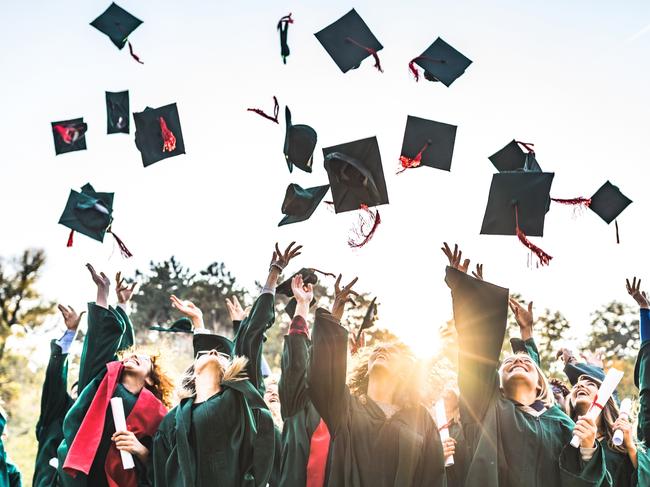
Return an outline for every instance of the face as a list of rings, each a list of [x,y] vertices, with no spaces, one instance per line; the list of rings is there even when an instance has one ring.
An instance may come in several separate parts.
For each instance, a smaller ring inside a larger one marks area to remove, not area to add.
[[[459,400],[458,395],[456,391],[452,389],[447,389],[443,394],[443,398],[446,410],[453,410],[457,409],[459,404]]]
[[[504,386],[512,385],[518,382],[524,383],[530,386],[537,387],[538,379],[538,372],[534,362],[528,355],[522,354],[518,354],[505,359],[501,367],[501,379]]]
[[[275,404],[279,404],[280,402],[278,390],[278,383],[273,381],[266,384],[266,390],[264,396],[265,401],[268,405]]]
[[[194,364],[195,375],[211,367],[216,367],[224,371],[228,366],[230,359],[228,355],[213,349],[208,351],[201,351],[197,353]]]
[[[368,365],[368,369],[369,373],[380,370],[398,372],[408,365],[409,359],[405,356],[405,352],[395,345],[393,344],[380,344],[374,348],[369,358]]]
[[[582,376],[572,389],[569,398],[572,406],[577,409],[586,411],[591,405],[597,394],[599,387],[598,383],[589,377]]]
[[[124,372],[134,375],[146,380],[152,371],[153,367],[151,357],[148,355],[136,354],[132,354],[127,356],[121,361],[124,366]]]

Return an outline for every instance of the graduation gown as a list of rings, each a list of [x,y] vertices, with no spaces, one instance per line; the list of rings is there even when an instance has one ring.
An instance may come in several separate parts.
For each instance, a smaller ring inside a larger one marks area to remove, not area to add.
[[[40,414],[36,429],[36,435],[38,446],[32,487],[52,487],[56,485],[56,479],[57,469],[50,464],[50,460],[57,457],[57,449],[63,438],[63,419],[74,402],[67,391],[67,354],[63,354],[61,347],[57,344],[56,340],[52,340],[50,357],[45,376],[42,393]]]
[[[583,463],[578,450],[570,446],[574,423],[556,404],[538,416],[529,415],[503,396],[500,390],[497,366],[506,326],[508,290],[473,278],[448,266],[446,280],[452,292],[454,316],[459,342],[459,366],[458,377],[461,400],[461,419],[470,454],[465,485],[488,487],[538,487],[546,486],[581,487],[606,485],[604,449],[598,445],[590,462]]]
[[[454,459],[454,464],[445,468],[445,470],[447,481],[447,487],[463,487],[465,484],[465,480],[467,465],[467,458],[468,454],[466,441],[464,436],[464,432],[460,424],[454,421],[449,427],[449,431],[450,437],[456,440]]]
[[[20,472],[16,466],[9,461],[2,439],[0,439],[0,487],[22,487],[22,481]],[[3,435],[7,420],[4,415],[0,414],[0,436]]]
[[[327,425],[332,438],[327,485],[334,487],[443,486],[445,482],[442,446],[435,424],[428,411],[423,407],[403,409],[388,418],[377,404],[367,396],[356,397],[351,394],[346,383],[348,333],[328,311],[321,308],[317,311],[313,328],[311,359],[308,370],[308,385],[311,399],[316,409]]]

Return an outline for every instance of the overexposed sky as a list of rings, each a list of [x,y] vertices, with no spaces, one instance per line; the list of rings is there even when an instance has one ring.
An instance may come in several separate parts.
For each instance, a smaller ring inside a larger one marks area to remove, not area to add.
[[[647,248],[649,129],[650,3],[640,2],[405,1],[310,2],[122,1],[117,3],[145,22],[129,37],[145,65],[139,65],[88,24],[109,5],[109,1],[23,1],[4,6],[0,33],[2,168],[0,175],[0,255],[12,255],[27,247],[44,247],[50,257],[41,286],[47,297],[80,307],[95,295],[83,263],[90,261],[100,270],[129,272],[173,255],[196,270],[215,260],[223,261],[245,286],[265,277],[273,242],[300,241],[306,248],[296,264],[360,277],[358,288],[381,296],[381,321],[424,352],[432,330],[451,315],[449,293],[442,280],[445,262],[439,248],[443,240],[461,243],[469,257],[484,262],[486,278],[534,300],[537,306],[563,310],[578,331],[585,332],[591,310],[613,299],[625,300],[624,278],[636,272],[650,281]],[[514,237],[479,236],[493,169],[487,157],[513,138],[535,143],[540,166],[556,173],[551,194],[556,197],[591,196],[608,178],[635,202],[619,218],[622,243],[616,246],[614,231],[589,210],[575,218],[569,208],[553,206],[546,219],[545,238],[533,240],[555,258],[547,269],[527,269],[527,252]],[[382,224],[368,246],[353,252],[345,243],[354,214],[333,215],[323,204],[309,221],[277,228],[286,186],[292,181],[307,187],[328,183],[320,148],[377,135],[391,204],[380,208]],[[187,153],[144,169],[131,135],[106,135],[105,91],[130,90],[131,112],[177,102]],[[90,181],[98,191],[115,191],[114,228],[136,256],[124,261],[109,235],[102,245],[77,235],[72,250],[65,247],[69,230],[57,224],[70,188],[78,188]],[[451,173],[423,168],[395,176],[406,118],[408,114],[459,125]],[[343,75],[312,34],[355,7],[385,48],[379,53],[385,73],[377,73],[370,58],[358,69]],[[438,83],[415,83],[406,65],[439,35],[474,62],[449,89]],[[308,123],[319,133],[313,173],[288,173],[283,154],[285,104],[291,108],[294,123]],[[50,122],[83,116],[88,125],[87,150],[55,157]],[[289,30],[290,58],[283,66],[275,24],[290,11],[296,20]],[[271,110],[273,94],[281,101],[280,126],[246,111],[247,106]]]

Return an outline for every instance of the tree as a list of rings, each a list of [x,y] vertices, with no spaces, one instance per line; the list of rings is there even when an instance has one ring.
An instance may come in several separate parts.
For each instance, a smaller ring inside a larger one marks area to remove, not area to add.
[[[614,301],[596,311],[592,315],[591,329],[587,346],[591,351],[603,351],[606,361],[627,359],[636,357],[640,343],[638,314],[633,307],[623,303]]]

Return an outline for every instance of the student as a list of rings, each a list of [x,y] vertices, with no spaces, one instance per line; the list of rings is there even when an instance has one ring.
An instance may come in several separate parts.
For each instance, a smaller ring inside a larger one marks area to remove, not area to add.
[[[7,415],[3,408],[0,405],[0,487],[22,487],[22,481],[21,474],[17,467],[10,461],[4,447],[4,442],[6,433]]]
[[[152,439],[169,406],[173,385],[161,368],[159,356],[128,351],[123,348],[133,345],[133,329],[124,309],[132,294],[133,287],[124,288],[122,280],[118,278],[118,297],[121,306],[120,311],[108,306],[110,280],[103,273],[97,274],[91,265],[88,269],[97,287],[97,301],[88,305],[88,328],[82,353],[86,357],[80,370],[79,397],[67,414],[63,423],[63,440],[58,449],[60,484],[64,486],[111,487],[132,487],[147,485],[150,467]],[[115,431],[110,402],[112,397],[120,397],[123,401],[128,431]],[[136,469],[124,470],[119,451],[131,452],[136,464]]]
[[[453,253],[445,242],[443,250],[449,261],[445,279],[451,290],[455,323],[459,342],[459,361],[458,380],[461,400],[461,419],[470,452],[466,481],[466,485],[488,487],[533,486],[600,486],[606,478],[603,448],[596,442],[596,427],[594,422],[584,418],[575,423],[555,405],[548,381],[534,360],[527,354],[519,353],[507,358],[497,370],[498,360],[506,328],[508,300],[508,290],[466,275],[470,260],[461,261],[462,252],[455,246]],[[574,434],[580,438],[580,449],[573,448],[569,444]]]
[[[444,486],[445,478],[442,446],[435,424],[426,408],[422,406],[416,363],[408,348],[398,343],[383,343],[359,356],[357,365],[346,387],[348,331],[340,325],[345,305],[356,293],[351,289],[358,279],[339,289],[340,277],[335,286],[335,299],[331,312],[321,308],[317,309],[313,328],[311,358],[308,369],[307,380],[311,400],[327,426],[331,436],[329,471],[326,485],[339,487]]]
[[[272,476],[275,456],[275,444],[273,420],[263,398],[263,383],[261,371],[261,356],[265,330],[274,322],[274,293],[279,275],[293,257],[300,254],[300,246],[293,248],[294,242],[284,252],[280,252],[276,244],[266,284],[248,316],[242,321],[237,331],[234,344],[227,338],[205,332],[201,311],[190,303],[172,297],[173,305],[193,321],[195,362],[187,369],[183,382],[184,399],[164,419],[154,441],[154,470],[156,487],[174,486],[213,487],[266,486]]]
[[[639,411],[637,433],[639,441],[644,442],[646,447],[650,446],[650,300],[646,292],[641,290],[641,280],[635,277],[632,282],[626,279],[626,287],[629,294],[637,303],[640,309],[640,348],[635,366],[634,376],[635,384],[639,390]]]
[[[63,438],[63,420],[74,401],[68,392],[67,378],[68,372],[67,358],[69,350],[74,340],[81,319],[85,311],[79,314],[71,307],[65,307],[59,303],[58,308],[63,315],[66,331],[60,339],[51,341],[51,350],[49,362],[45,374],[45,379],[42,390],[40,414],[36,429],[36,436],[38,444],[33,480],[33,487],[56,487],[57,468],[58,464],[57,455],[57,449]]]

